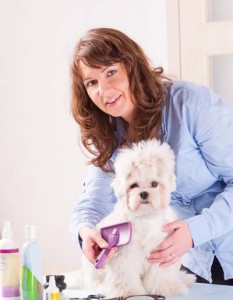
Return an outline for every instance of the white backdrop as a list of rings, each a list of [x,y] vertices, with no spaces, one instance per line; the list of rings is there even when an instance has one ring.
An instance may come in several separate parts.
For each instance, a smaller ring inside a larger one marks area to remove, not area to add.
[[[35,224],[38,232],[38,240],[41,246],[43,261],[43,270],[45,274],[72,270],[78,267],[80,252],[79,248],[71,239],[68,229],[69,217],[80,192],[86,170],[85,159],[78,146],[78,129],[71,116],[69,107],[70,95],[69,63],[75,43],[85,31],[93,27],[103,26],[116,28],[122,30],[138,42],[144,49],[155,65],[167,66],[167,48],[166,9],[164,0],[119,0],[115,1],[109,0],[0,0],[0,18],[1,22],[0,31],[1,42],[0,51],[0,229],[4,220],[11,220],[15,235],[21,248],[24,238],[24,224]]]

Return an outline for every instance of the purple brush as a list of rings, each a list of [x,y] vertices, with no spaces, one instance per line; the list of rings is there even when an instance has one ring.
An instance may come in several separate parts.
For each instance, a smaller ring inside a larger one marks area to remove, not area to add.
[[[108,247],[102,250],[96,260],[95,264],[95,268],[100,269],[102,265],[106,258],[106,257],[111,249],[115,246],[116,246],[119,240],[119,230],[116,228],[114,228],[109,238],[109,242]]]
[[[125,245],[129,243],[131,239],[132,230],[132,226],[130,222],[123,222],[125,223],[121,223],[102,228],[101,229],[101,234],[104,239],[108,242],[108,247],[102,250],[96,260],[95,264],[95,268],[98,269],[102,266],[109,252],[114,246],[118,246]]]

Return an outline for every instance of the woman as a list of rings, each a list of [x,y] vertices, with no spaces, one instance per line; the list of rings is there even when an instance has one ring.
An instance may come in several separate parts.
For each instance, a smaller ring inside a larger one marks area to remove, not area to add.
[[[82,241],[82,250],[90,261],[94,262],[101,248],[108,246],[94,226],[113,209],[116,198],[110,185],[114,176],[114,161],[119,148],[144,139],[155,138],[168,143],[175,153],[176,161],[177,191],[172,194],[171,205],[178,215],[179,220],[165,225],[161,230],[173,232],[146,258],[152,263],[159,263],[161,267],[165,267],[177,261],[182,256],[183,267],[198,275],[198,281],[233,285],[233,150],[233,111],[219,96],[205,87],[182,81],[171,81],[164,77],[162,68],[152,68],[142,49],[131,39],[120,31],[108,28],[97,28],[89,31],[76,45],[72,67],[72,111],[74,118],[81,128],[81,139],[84,146],[92,155],[87,178],[82,193],[71,218],[70,226],[74,239]],[[116,248],[108,255],[110,260]]]

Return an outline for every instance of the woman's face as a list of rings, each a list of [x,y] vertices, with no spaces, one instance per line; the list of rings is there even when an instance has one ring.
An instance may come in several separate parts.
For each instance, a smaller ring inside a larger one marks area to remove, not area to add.
[[[132,119],[133,113],[135,108],[135,104],[132,101],[133,96],[130,90],[129,79],[125,67],[123,63],[116,63],[110,66],[103,66],[97,69],[89,67],[80,61],[79,65],[84,86],[89,96],[95,105],[104,112],[114,117],[122,117],[126,121],[130,123]]]

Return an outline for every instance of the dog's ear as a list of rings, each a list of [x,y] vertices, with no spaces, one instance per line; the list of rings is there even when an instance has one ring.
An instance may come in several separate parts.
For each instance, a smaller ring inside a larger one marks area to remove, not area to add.
[[[159,173],[161,173],[160,175],[164,178],[167,184],[167,186],[170,192],[172,192],[176,190],[176,184],[175,165],[175,156],[173,151],[167,143],[164,143],[159,146],[158,152],[157,150],[157,154],[155,150],[155,160],[157,157],[157,162],[159,169]]]
[[[118,174],[113,181],[112,184],[111,184],[114,190],[115,195],[118,199],[122,199],[125,196],[126,192],[126,183],[123,177]]]
[[[165,181],[168,189],[170,193],[174,192],[176,189],[176,178],[175,173],[173,168],[166,168],[166,173],[164,174],[165,178]]]
[[[173,192],[176,190],[176,177],[174,172],[171,173],[174,173],[170,175],[169,179],[170,187],[170,191]]]
[[[128,170],[131,169],[132,161],[128,158],[132,156],[132,150],[128,148],[124,148],[119,151],[114,164],[115,170],[115,178],[112,183],[111,186],[113,187],[115,195],[118,199],[122,199],[126,196],[127,188],[126,184],[128,175]]]
[[[170,171],[165,177],[163,180],[162,188],[161,193],[161,206],[164,210],[165,209],[168,207],[170,201],[171,195],[172,192],[176,190],[176,178],[174,173],[171,169]]]
[[[176,178],[174,170],[174,164],[168,162],[170,161],[159,158],[155,163],[155,165],[158,169],[159,175],[163,182],[169,192],[170,193],[176,190]]]

